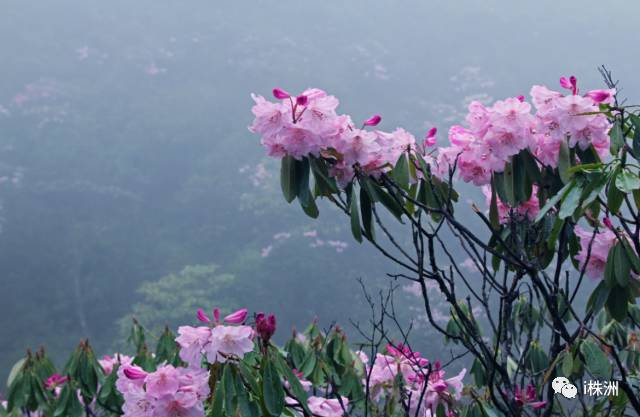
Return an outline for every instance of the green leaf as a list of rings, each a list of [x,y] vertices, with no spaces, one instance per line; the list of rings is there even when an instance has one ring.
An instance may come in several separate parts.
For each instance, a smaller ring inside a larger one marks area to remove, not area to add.
[[[629,293],[627,288],[623,288],[615,284],[610,290],[606,304],[607,311],[613,318],[619,322],[625,321],[628,311],[628,303]]]
[[[595,316],[604,306],[609,296],[610,288],[603,279],[597,286],[591,294],[587,302],[586,309],[587,312],[592,311]]]
[[[640,177],[634,173],[631,172],[625,169],[618,174],[615,179],[615,185],[617,189],[624,193],[630,193],[634,190],[640,189]]]
[[[228,416],[235,416],[237,407],[237,401],[235,389],[235,371],[232,364],[226,364],[224,367],[221,383],[223,387],[224,405],[225,414]]]
[[[631,266],[625,250],[623,246],[619,242],[613,247],[614,257],[613,259],[614,263],[614,269],[617,282],[619,286],[624,287],[628,285],[630,276]]]
[[[499,213],[497,203],[497,194],[495,189],[492,185],[491,189],[491,193],[490,208],[489,217],[491,225],[495,230],[499,229],[500,225]]]
[[[562,375],[568,378],[571,376],[573,368],[573,357],[570,351],[565,351],[563,355],[561,366]]]
[[[506,198],[502,201],[513,207],[517,206],[516,191],[515,192],[516,187],[514,175],[514,171],[513,167],[511,163],[507,163],[503,172],[504,189],[505,197]]]
[[[561,219],[565,219],[573,215],[580,203],[580,199],[582,194],[582,187],[581,183],[576,182],[563,199],[558,216]]]
[[[616,180],[619,173],[618,171],[615,171],[612,179],[609,184],[607,194],[607,205],[610,211],[614,214],[618,212],[624,200],[624,193],[617,189],[615,185]]]
[[[625,144],[622,130],[620,121],[616,120],[611,128],[609,133],[611,141],[610,146],[610,150],[612,155],[617,155],[619,151]]]
[[[593,376],[605,379],[611,377],[611,366],[605,353],[591,340],[584,340],[580,346],[580,351],[584,357],[584,362],[585,366]]]
[[[545,204],[536,217],[535,221],[536,223],[540,221],[550,209],[556,205],[569,191],[574,185],[573,183],[569,183],[564,186],[557,194],[547,200],[546,204]]]
[[[406,190],[408,189],[409,181],[409,168],[406,154],[403,152],[399,157],[391,173],[391,174],[397,185]]]
[[[334,194],[338,192],[338,188],[335,179],[328,175],[328,170],[324,162],[310,155],[309,162],[317,185],[319,185],[323,195],[329,195]]]
[[[541,183],[541,173],[537,163],[535,159],[529,150],[525,150],[520,153],[521,159],[529,180],[534,183]]]
[[[564,139],[560,145],[559,157],[558,164],[558,169],[559,175],[563,183],[568,184],[571,180],[572,176],[569,170],[571,167],[571,160],[570,151],[567,143]]]
[[[284,156],[281,162],[281,186],[284,197],[287,202],[290,203],[296,198],[297,189],[296,180],[296,161],[293,157],[289,156]]]
[[[267,411],[273,417],[279,417],[284,408],[284,390],[278,374],[271,360],[266,355],[262,362],[262,391],[264,403]]]
[[[350,216],[351,230],[355,240],[361,243],[362,241],[362,233],[360,221],[358,204],[358,200],[355,194],[357,190],[352,189],[350,197]]]
[[[632,146],[633,154],[636,159],[640,158],[640,117],[634,114],[630,114],[630,119],[634,127],[634,132]]]
[[[293,394],[295,399],[299,401],[302,406],[309,415],[312,412],[308,409],[307,402],[307,394],[302,385],[299,379],[293,372],[283,358],[276,352],[274,355],[276,361],[276,365],[279,371],[285,378],[289,383],[290,388]]]
[[[371,241],[375,241],[374,214],[373,215],[374,204],[369,197],[367,192],[364,188],[360,188],[360,207],[362,218],[362,222],[365,232],[367,238]]]

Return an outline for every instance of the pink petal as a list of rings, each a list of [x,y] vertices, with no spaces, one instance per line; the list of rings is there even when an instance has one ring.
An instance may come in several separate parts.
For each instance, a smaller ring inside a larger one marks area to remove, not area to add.
[[[381,116],[379,115],[375,115],[373,116],[364,122],[364,125],[367,126],[374,126],[378,125],[381,121]]]
[[[278,99],[286,99],[290,97],[291,97],[289,93],[282,89],[278,88],[274,88],[272,94],[273,92],[273,96]]]
[[[248,309],[244,308],[237,311],[226,316],[224,319],[225,322],[233,324],[238,324],[242,323],[246,320],[248,313]]]

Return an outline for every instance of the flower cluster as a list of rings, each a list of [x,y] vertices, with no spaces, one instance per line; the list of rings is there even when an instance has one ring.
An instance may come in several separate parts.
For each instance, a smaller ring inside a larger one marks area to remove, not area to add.
[[[466,182],[472,182],[476,185],[490,184],[492,172],[502,172],[512,156],[518,154],[521,150],[535,148],[534,135],[535,119],[531,114],[531,106],[524,101],[524,96],[496,102],[492,107],[486,107],[480,103],[475,101],[469,104],[469,113],[466,117],[469,128],[457,125],[451,127],[449,131],[449,139],[452,146],[441,148],[439,152],[436,171],[443,177],[456,162],[461,178]]]
[[[209,396],[209,372],[202,369],[184,368],[176,368],[171,365],[160,366],[155,372],[148,373],[133,364],[119,368],[118,373],[117,388],[123,395],[125,400],[123,410],[125,417],[204,417],[204,410],[203,401]]]
[[[412,351],[409,347],[401,343],[396,346],[389,344],[386,349],[387,354],[377,354],[371,368],[367,368],[372,397],[378,399],[393,387],[397,378],[402,377],[407,396],[410,398],[411,414],[415,413],[417,409],[426,410],[435,410],[440,403],[449,408],[452,401],[460,399],[463,387],[462,380],[466,372],[465,368],[457,375],[445,380],[445,371],[441,369],[439,361],[430,366],[428,359],[421,357],[420,353]],[[364,354],[360,353],[361,358],[366,365],[369,361]]]
[[[544,86],[534,85],[530,93],[532,97],[533,103],[537,110],[535,131],[536,145],[535,153],[541,163],[551,167],[557,167],[560,144],[568,138],[568,144],[571,149],[577,146],[582,150],[586,150],[591,144],[602,159],[605,157],[609,149],[609,132],[611,125],[604,114],[592,114],[599,111],[599,104],[603,103],[608,104],[612,103],[616,90],[593,90],[583,96],[579,96],[575,77],[571,77],[569,83],[563,76],[560,83],[565,88],[571,90],[571,94],[567,95],[551,90]]]
[[[609,251],[614,246],[617,241],[616,235],[612,230],[606,229],[602,229],[594,231],[588,231],[577,226],[575,232],[580,241],[581,248],[575,258],[579,263],[580,269],[584,268],[587,276],[595,279],[603,277]]]
[[[213,320],[206,316],[202,310],[198,310],[198,319],[202,322],[210,325],[197,327],[187,326],[181,326],[178,330],[179,335],[176,340],[180,347],[180,357],[192,367],[200,367],[204,356],[209,363],[223,363],[231,359],[238,360],[243,358],[246,353],[251,352],[254,348],[254,331],[250,326],[240,325],[236,326],[220,324],[218,310],[214,309]],[[247,315],[247,309],[242,309],[225,317],[223,321],[232,324],[239,324],[245,322]]]
[[[360,128],[355,125],[349,115],[337,115],[338,99],[319,89],[312,88],[304,91],[301,95],[294,97],[280,89],[274,89],[273,96],[280,101],[273,103],[258,95],[252,95],[255,103],[252,109],[255,119],[249,130],[262,136],[262,143],[271,157],[280,157],[289,156],[299,159],[309,156],[323,156],[333,159],[331,175],[335,177],[341,185],[346,185],[353,179],[355,166],[374,175],[394,165],[402,153],[406,151],[424,150],[435,143],[435,128],[429,131],[423,144],[418,145],[414,136],[402,128],[398,128],[392,132],[366,129],[378,125],[382,118],[378,115],[374,116],[364,122]]]

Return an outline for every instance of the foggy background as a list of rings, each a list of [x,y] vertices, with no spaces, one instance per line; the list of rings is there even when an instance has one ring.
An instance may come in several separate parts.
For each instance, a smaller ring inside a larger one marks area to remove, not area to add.
[[[275,86],[294,92],[317,86],[342,99],[339,111],[361,120],[379,112],[383,131],[403,126],[420,138],[433,125],[440,127],[439,142],[445,144],[447,127],[463,120],[467,102],[527,94],[532,84],[540,83],[556,89],[559,76],[577,75],[582,90],[603,87],[596,66],[606,64],[623,83],[623,95],[633,100],[639,96],[637,41],[638,3],[619,1],[510,2],[498,1],[234,1],[180,1],[6,0],[0,16],[0,390],[11,365],[29,349],[45,345],[60,367],[81,337],[87,337],[100,355],[118,349],[132,314],[150,328],[194,321],[194,309],[218,306],[225,310],[243,307],[276,313],[280,340],[317,317],[324,326],[336,320],[343,325],[367,312],[356,278],[363,277],[373,292],[388,285],[384,273],[395,269],[371,248],[352,241],[347,220],[323,202],[319,221],[308,219],[297,205],[286,205],[279,190],[277,161],[267,159],[257,137],[248,132],[252,92],[268,96]],[[423,320],[411,288],[400,287],[404,320]],[[428,356],[445,354],[437,347],[424,345]],[[431,331],[424,324],[415,334],[424,337]]]

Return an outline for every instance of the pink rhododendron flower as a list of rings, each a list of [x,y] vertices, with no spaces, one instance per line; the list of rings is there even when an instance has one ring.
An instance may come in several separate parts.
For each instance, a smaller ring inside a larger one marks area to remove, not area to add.
[[[191,366],[194,367],[199,367],[202,361],[204,350],[210,343],[212,329],[209,327],[200,327],[182,326],[177,329],[179,335],[176,340],[180,347],[180,358]]]
[[[519,206],[514,208],[505,203],[497,196],[497,205],[500,224],[504,224],[509,223],[512,219],[517,220],[522,220],[527,219],[532,222],[538,214],[540,210],[539,200],[537,196],[538,187],[534,185],[532,191],[531,198]],[[486,198],[486,203],[489,207],[491,203],[491,190],[490,186],[484,186],[482,190]]]
[[[345,413],[343,407],[338,399],[328,399],[321,397],[312,396],[308,398],[307,403],[310,410],[313,414],[322,417],[342,417]],[[341,398],[342,403],[346,409],[348,403],[348,398],[342,396]]]
[[[159,398],[165,395],[172,395],[176,393],[179,387],[178,372],[172,365],[167,365],[160,368],[155,372],[148,375],[145,380],[147,393],[155,396]]]
[[[608,229],[600,230],[594,234],[594,232],[585,230],[577,225],[574,230],[580,241],[581,248],[575,258],[579,263],[581,269],[585,268],[586,275],[594,279],[598,279],[604,277],[604,271],[609,251],[613,247],[617,241],[617,237],[613,231]],[[591,250],[589,254],[589,246],[591,246]]]
[[[442,403],[447,410],[452,400],[460,400],[462,393],[463,385],[462,381],[466,373],[466,369],[464,369],[457,375],[451,378],[445,379],[445,372],[440,369],[440,364],[436,362],[426,381],[422,378],[417,378],[407,389],[411,399],[410,406],[411,413],[414,414],[419,409],[428,416],[427,412],[434,410]],[[421,402],[420,403],[421,394],[425,392]]]
[[[517,404],[521,407],[527,406],[535,409],[539,409],[544,407],[548,403],[545,401],[536,401],[536,396],[537,398],[535,387],[530,383],[523,392],[520,387],[516,384],[515,389],[514,397]]]
[[[212,363],[218,362],[223,363],[230,359],[242,359],[246,353],[251,352],[254,347],[253,339],[254,333],[252,328],[248,326],[228,326],[220,325],[215,327],[211,331],[211,336],[209,340],[209,344],[204,347],[204,352],[209,362]]]
[[[466,118],[469,128],[461,126],[452,126],[449,131],[449,140],[452,146],[439,149],[437,160],[435,174],[444,178],[449,169],[456,164],[460,177],[466,182],[472,182],[476,185],[484,185],[490,183],[492,172],[502,172],[512,156],[525,149],[533,149],[535,145],[534,133],[535,119],[530,113],[531,107],[528,103],[520,101],[517,97],[495,102],[489,109],[479,102],[471,102],[468,108],[469,112]]]
[[[536,141],[535,154],[543,164],[552,167],[557,167],[560,144],[568,138],[568,146],[573,148],[577,146],[584,151],[592,144],[601,158],[607,157],[609,147],[609,132],[611,125],[604,114],[588,114],[599,111],[598,103],[588,95],[584,97],[573,95],[566,96],[542,86],[535,86],[530,89],[534,104],[537,110],[536,118],[535,137]]]
[[[113,369],[117,364],[121,364],[123,366],[132,364],[133,358],[129,356],[120,354],[116,352],[113,356],[105,355],[102,359],[98,360],[105,374],[106,375],[110,375]]]
[[[131,372],[126,372],[119,376],[117,383],[118,390],[123,394],[124,400],[123,410],[125,417],[204,417],[204,408],[203,401],[209,396],[209,372],[202,369],[182,368],[175,368],[170,365],[165,365],[158,368],[155,372],[149,373],[142,379],[138,375],[132,380],[126,376]]]

